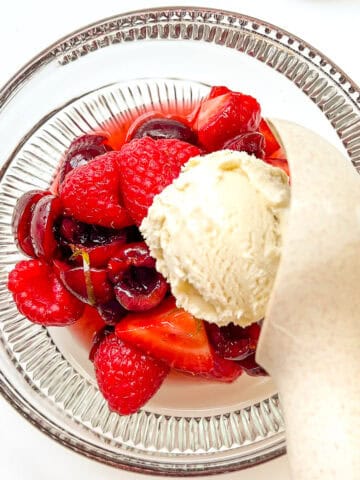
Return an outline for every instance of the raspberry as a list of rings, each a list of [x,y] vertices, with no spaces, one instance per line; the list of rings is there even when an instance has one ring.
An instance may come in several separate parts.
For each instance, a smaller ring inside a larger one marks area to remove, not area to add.
[[[63,203],[65,213],[80,221],[105,227],[116,228],[120,228],[131,225],[133,223],[122,203],[120,192],[120,177],[116,161],[116,152],[109,152],[97,157],[86,164],[78,167],[67,174],[62,185],[60,187],[60,197]]]
[[[121,177],[121,186],[125,205],[133,219],[136,225],[140,225],[143,219],[147,214],[148,209],[152,203],[154,196],[158,194],[178,176],[182,165],[187,162],[190,158],[198,155],[202,152],[197,147],[176,139],[164,139],[154,140],[148,136],[140,139],[134,139],[129,143],[124,145],[121,150],[117,154],[117,161],[120,169]]]
[[[99,388],[108,403],[111,410],[123,415],[134,413],[146,403],[155,393],[158,390],[169,371],[169,367],[163,363],[148,356],[117,338],[114,334],[107,335],[97,348],[94,357],[94,364],[96,376]]]
[[[33,322],[47,326],[57,326],[68,325],[73,323],[80,318],[84,309],[84,304],[75,298],[62,284],[50,266],[42,260],[31,260],[27,261],[20,261],[9,274],[8,285],[9,290],[13,293],[14,300],[20,312]]]

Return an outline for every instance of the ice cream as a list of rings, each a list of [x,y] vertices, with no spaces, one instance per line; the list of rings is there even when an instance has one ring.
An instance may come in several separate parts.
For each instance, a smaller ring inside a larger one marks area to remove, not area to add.
[[[140,227],[152,254],[156,259],[156,267],[169,281],[178,306],[184,308],[196,317],[222,326],[232,322],[244,327],[263,318],[273,284],[280,258],[283,230],[286,224],[286,215],[290,200],[290,190],[288,177],[283,171],[243,152],[224,150],[189,160],[176,180],[155,197],[154,201]]]

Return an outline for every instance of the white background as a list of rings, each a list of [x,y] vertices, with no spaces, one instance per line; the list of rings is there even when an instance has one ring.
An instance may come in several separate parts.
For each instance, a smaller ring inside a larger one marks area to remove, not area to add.
[[[0,50],[0,87],[4,84],[23,64],[50,44],[71,31],[99,19],[126,11],[157,6],[176,5],[191,5],[211,7],[237,11],[271,22],[299,36],[319,49],[336,63],[356,82],[360,82],[360,65],[358,53],[360,10],[360,0],[199,0],[195,1],[187,0],[130,0],[61,0],[57,2],[49,0],[2,0],[1,5]],[[127,473],[103,466],[78,455],[58,445],[31,426],[0,397],[0,478],[8,480],[61,480],[67,478],[81,480],[128,480],[147,479],[143,475]],[[266,464],[235,474],[221,475],[210,478],[250,480],[267,480],[271,478],[278,480],[288,480],[287,459],[285,457]]]

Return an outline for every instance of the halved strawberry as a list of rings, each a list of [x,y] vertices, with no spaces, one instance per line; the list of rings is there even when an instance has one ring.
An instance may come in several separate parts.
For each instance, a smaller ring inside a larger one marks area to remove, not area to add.
[[[281,147],[280,149],[279,149],[273,153],[271,157],[267,157],[263,160],[267,163],[272,165],[272,166],[280,168],[290,177],[290,171],[288,161],[287,161],[285,153]]]
[[[205,98],[210,99],[232,92],[231,91],[228,87],[224,86],[212,86],[208,95],[208,96]]]
[[[172,367],[185,371],[195,373],[201,373],[210,371],[213,365],[212,355],[206,333],[202,321],[196,319],[182,309],[176,308],[174,297],[169,297],[158,306],[150,311],[139,314],[130,314],[119,323],[116,328],[116,335],[124,341],[133,344],[147,353],[164,361]]]
[[[73,324],[69,328],[73,336],[88,350],[90,350],[94,338],[106,325],[99,313],[96,307],[92,307],[89,305],[82,304],[84,308],[83,313],[79,319]]]
[[[280,149],[281,146],[277,140],[270,127],[267,122],[263,119],[262,118],[258,129],[258,130],[265,138],[265,144],[264,148],[265,154],[266,157],[270,157],[276,150]]]
[[[222,359],[216,355],[209,343],[203,321],[198,320],[184,310],[177,308],[173,297],[169,297],[157,307],[147,312],[129,314],[116,326],[115,333],[120,339],[135,346],[146,353],[181,371],[227,382],[232,381],[241,374],[241,367],[231,361]]]
[[[244,132],[251,132],[257,130],[261,119],[260,110],[260,106],[257,101],[253,97],[236,92],[229,92],[214,98],[210,98],[203,101],[200,108],[196,119],[194,123],[194,127],[198,134],[199,143],[209,152],[220,149],[226,141]]]

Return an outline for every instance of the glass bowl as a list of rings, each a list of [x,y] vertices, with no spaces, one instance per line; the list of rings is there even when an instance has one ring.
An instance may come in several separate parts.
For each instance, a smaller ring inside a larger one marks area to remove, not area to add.
[[[5,398],[27,419],[58,442],[93,459],[129,470],[178,476],[217,473],[248,467],[278,456],[285,451],[284,423],[276,390],[270,378],[242,376],[235,384],[227,385],[172,374],[154,398],[137,414],[123,417],[110,412],[96,386],[86,350],[68,329],[46,328],[30,323],[18,313],[6,286],[8,272],[21,257],[17,252],[11,233],[11,216],[16,200],[23,192],[35,188],[47,188],[53,177],[60,158],[74,137],[100,127],[118,114],[127,120],[153,102],[164,108],[171,102],[183,111],[208,92],[208,84],[223,84],[257,97],[263,108],[264,116],[286,118],[312,128],[345,152],[356,168],[360,168],[360,97],[358,88],[337,66],[315,49],[298,38],[270,24],[240,14],[210,9],[179,7],[128,13],[97,22],[74,33],[54,44],[25,66],[0,92],[0,389]]]

